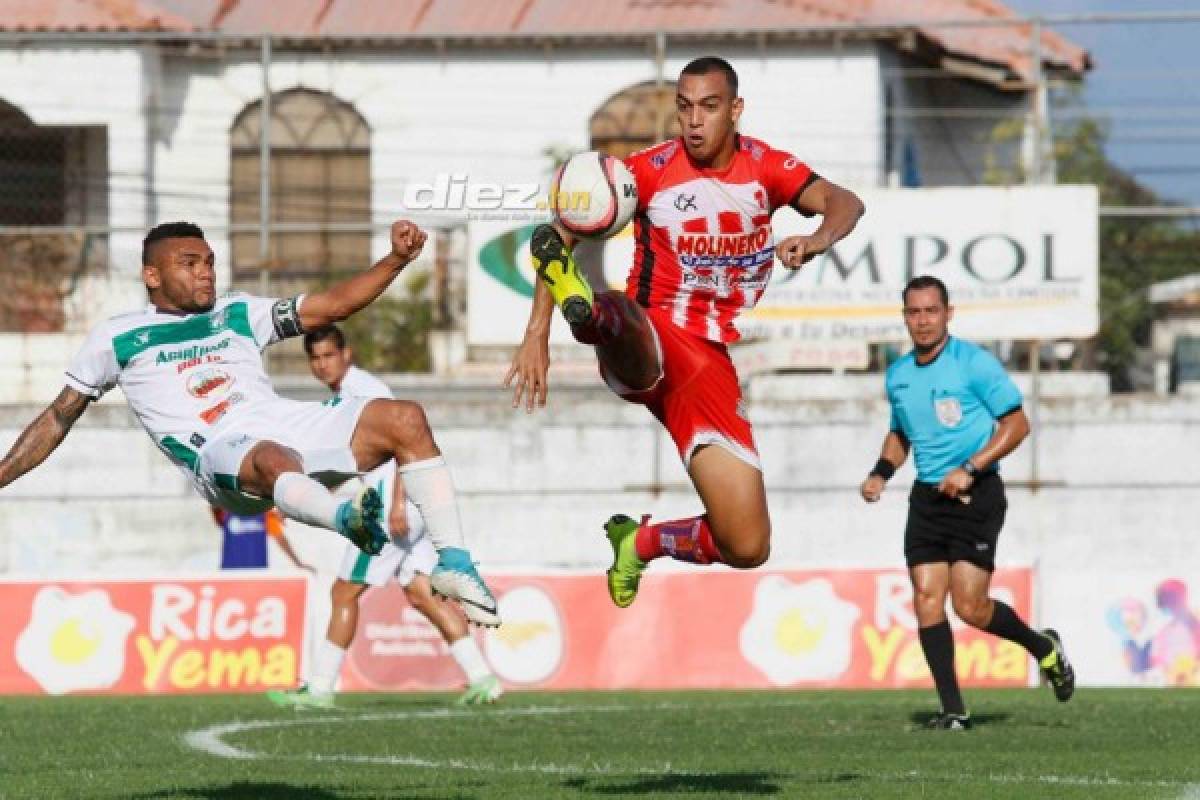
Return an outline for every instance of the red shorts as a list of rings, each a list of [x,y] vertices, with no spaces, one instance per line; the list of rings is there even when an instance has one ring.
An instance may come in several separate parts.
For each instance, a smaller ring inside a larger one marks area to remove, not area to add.
[[[720,445],[743,461],[761,470],[760,460],[754,443],[751,422],[745,417],[738,377],[725,345],[695,336],[673,323],[668,312],[657,309],[644,309],[655,337],[662,373],[653,387],[642,391],[634,391],[623,385],[601,367],[600,372],[607,385],[626,401],[646,406],[669,432],[685,465],[699,447],[712,444]]]

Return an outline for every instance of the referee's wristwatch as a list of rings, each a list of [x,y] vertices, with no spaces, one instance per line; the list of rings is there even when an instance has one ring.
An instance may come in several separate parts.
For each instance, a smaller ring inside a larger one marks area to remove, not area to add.
[[[961,469],[970,477],[974,480],[977,478],[980,472],[979,469],[969,458],[960,465]]]

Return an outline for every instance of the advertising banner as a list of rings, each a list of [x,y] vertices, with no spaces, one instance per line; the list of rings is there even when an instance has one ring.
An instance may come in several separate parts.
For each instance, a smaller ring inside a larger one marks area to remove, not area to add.
[[[0,582],[0,694],[36,694],[99,693],[154,694],[213,692],[254,692],[296,685],[302,673],[307,584],[304,578],[245,577],[216,579],[110,581]]]
[[[982,340],[1074,338],[1092,336],[1098,328],[1097,191],[1093,186],[1041,186],[1001,188],[880,189],[861,192],[868,211],[853,234],[797,271],[778,265],[758,306],[741,317],[739,328],[748,339],[800,339],[810,349],[798,355],[810,359],[827,350],[836,362],[848,344],[906,340],[900,309],[900,289],[916,274],[934,274],[947,284],[955,314],[952,330],[963,337]],[[526,220],[477,219],[469,225],[468,341],[480,345],[513,345],[520,342],[528,315],[534,275],[528,256],[528,240],[534,226]],[[597,287],[624,288],[634,249],[632,227],[604,243],[583,243],[578,259]],[[743,234],[706,235],[700,266],[681,265],[684,281],[721,270],[723,239],[729,239],[730,260],[739,258],[735,240]],[[815,229],[817,222],[785,208],[771,218],[775,241]],[[569,342],[569,331],[556,319],[551,341]],[[680,230],[680,247],[688,253],[700,246]],[[715,220],[707,230],[719,230]]]
[[[932,685],[917,639],[908,575],[902,570],[754,571],[661,571],[646,578],[636,603],[625,611],[613,607],[607,595],[603,575],[489,575],[505,624],[480,634],[485,657],[509,687],[553,689],[645,689],[813,687],[886,688]],[[344,689],[446,689],[461,686],[463,680],[435,629],[407,605],[398,586],[370,589],[364,596],[357,637],[342,675]],[[955,623],[959,673],[965,686],[1027,686],[1036,677],[1032,662],[1019,646]],[[997,570],[992,593],[1006,600],[1026,619],[1031,613],[1032,571],[1027,568]]]
[[[1055,580],[1053,621],[1069,642],[1081,681],[1091,685],[1200,687],[1200,583],[1195,575],[1140,569],[1133,569],[1119,573],[1067,575]],[[1095,602],[1077,602],[1079,597],[1095,598]]]

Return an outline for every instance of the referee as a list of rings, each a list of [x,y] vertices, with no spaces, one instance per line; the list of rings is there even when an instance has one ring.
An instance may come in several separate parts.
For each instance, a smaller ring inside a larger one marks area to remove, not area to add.
[[[859,489],[865,502],[876,503],[893,473],[913,448],[918,478],[910,492],[904,547],[913,589],[919,639],[943,708],[929,723],[930,728],[960,730],[971,727],[955,673],[954,640],[944,609],[948,593],[956,614],[969,625],[1022,645],[1038,662],[1058,701],[1066,702],[1074,691],[1074,673],[1055,630],[1033,631],[1005,603],[988,597],[997,540],[1008,507],[997,462],[1016,448],[1030,431],[1022,405],[1022,396],[997,359],[986,350],[948,334],[948,324],[953,315],[945,285],[932,275],[912,278],[903,291],[903,316],[915,348],[887,369],[886,388],[892,418],[879,460]]]

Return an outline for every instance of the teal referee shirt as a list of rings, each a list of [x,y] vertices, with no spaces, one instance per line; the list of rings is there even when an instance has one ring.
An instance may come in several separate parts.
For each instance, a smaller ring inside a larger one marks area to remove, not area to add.
[[[914,349],[892,364],[886,373],[886,390],[891,409],[890,430],[903,434],[911,443],[919,482],[935,484],[984,446],[993,434],[998,419],[1021,408],[1023,400],[1022,395],[997,359],[989,352],[969,342],[950,336],[938,356],[928,364],[918,364]]]

